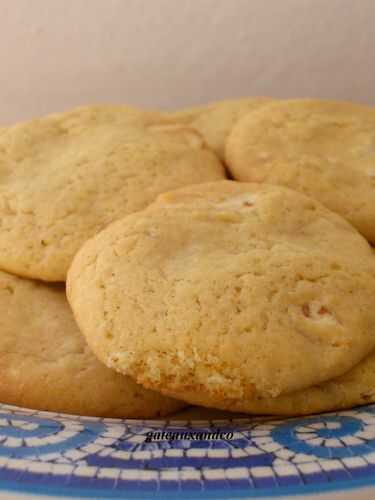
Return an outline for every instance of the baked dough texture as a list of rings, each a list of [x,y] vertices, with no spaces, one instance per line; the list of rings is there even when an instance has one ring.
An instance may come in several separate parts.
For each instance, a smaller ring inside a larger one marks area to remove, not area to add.
[[[75,253],[84,242],[111,222],[133,212],[144,208],[164,191],[191,184],[226,178],[224,168],[215,155],[204,146],[203,140],[196,131],[182,126],[163,125],[163,121],[157,113],[134,111],[124,107],[101,106],[90,108],[84,108],[0,129],[0,268],[21,276],[49,281],[65,281],[67,270]]]
[[[208,146],[224,161],[225,155],[225,147],[226,141],[233,127],[241,118],[255,110],[272,101],[272,99],[267,97],[251,97],[249,98],[244,98],[220,101],[211,103],[207,105],[193,107],[170,113],[169,118],[183,124],[188,125],[196,129],[204,138]]]
[[[370,242],[375,243],[375,108],[351,103],[314,100],[292,100],[271,103],[247,115],[236,124],[229,137],[226,146],[226,162],[233,177],[237,180],[247,182],[262,182],[287,186],[315,198],[327,207],[343,216],[355,226]]]
[[[127,377],[110,370],[97,360],[88,347],[76,324],[66,298],[64,285],[48,285],[19,278],[0,271],[0,402],[34,409],[75,414],[106,417],[149,418],[166,415],[182,407],[182,403],[143,388]]]
[[[195,404],[226,409],[246,411],[256,398],[275,397],[315,385],[348,372],[375,347],[375,273],[372,249],[367,242],[349,223],[314,200],[284,187],[223,181],[195,186],[164,194],[149,208],[114,223],[84,245],[76,256],[68,275],[67,290],[69,300],[80,328],[94,352],[108,366],[133,377],[138,383]]]
[[[373,352],[345,374],[321,384],[302,390],[275,398],[262,399],[260,398],[252,402],[242,405],[240,402],[236,407],[236,411],[244,411],[248,413],[290,416],[297,415],[302,415],[347,409],[360,405],[374,403],[375,401],[375,352]]]

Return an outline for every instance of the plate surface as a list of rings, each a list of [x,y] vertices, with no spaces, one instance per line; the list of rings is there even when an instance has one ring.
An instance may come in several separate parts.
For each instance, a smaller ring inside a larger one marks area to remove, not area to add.
[[[348,411],[309,417],[284,420],[243,418],[230,420],[184,420],[147,421],[87,418],[22,409],[0,404],[0,497],[8,492],[23,496],[28,493],[47,494],[55,497],[126,498],[203,498],[232,499],[259,496],[297,495],[348,490],[355,488],[375,486],[375,404]],[[219,430],[228,434],[226,439],[208,439],[207,432],[214,433]],[[175,433],[194,433],[177,440]],[[163,437],[162,432],[172,433]]]

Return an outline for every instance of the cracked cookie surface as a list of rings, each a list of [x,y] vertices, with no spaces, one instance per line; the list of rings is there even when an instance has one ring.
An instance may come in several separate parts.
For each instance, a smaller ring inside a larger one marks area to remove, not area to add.
[[[226,162],[233,177],[237,180],[247,182],[261,182],[284,185],[315,198],[328,208],[340,214],[353,224],[370,242],[375,243],[375,108],[350,103],[313,100],[291,100],[271,103],[241,119],[232,130],[226,145]]]
[[[98,106],[78,109],[6,128],[0,129],[0,268],[18,275],[50,281],[65,281],[67,270],[75,253],[84,242],[111,222],[147,206],[163,191],[191,184],[226,178],[223,167],[215,155],[204,147],[203,141],[197,132],[180,126],[164,126],[158,113],[142,112],[122,107]]]
[[[103,417],[146,418],[165,415],[182,407],[181,403],[148,390],[136,384],[132,379],[114,372],[98,361],[87,345],[77,326],[67,301],[63,285],[49,285],[22,279],[0,271],[0,306],[2,312],[0,318],[0,402],[41,410]]]
[[[340,375],[358,363],[375,346],[375,273],[372,250],[367,242],[349,223],[314,200],[284,187],[223,181],[184,188],[161,195],[148,209],[116,222],[85,244],[75,258],[68,275],[68,297],[81,330],[95,353],[107,365],[134,378],[143,385],[199,405],[230,409],[238,402],[253,401],[255,397],[273,397],[307,387]]]

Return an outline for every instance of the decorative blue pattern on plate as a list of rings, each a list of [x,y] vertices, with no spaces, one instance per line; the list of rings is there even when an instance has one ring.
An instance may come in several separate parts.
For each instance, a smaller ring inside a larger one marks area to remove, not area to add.
[[[245,419],[201,421],[145,421],[89,418],[41,412],[0,405],[0,489],[36,493],[41,492],[70,497],[155,498],[236,498],[298,494],[343,489],[375,484],[375,406],[368,406],[349,411],[310,417],[285,420],[257,419]],[[148,432],[213,432],[218,429],[234,433],[231,440],[191,440],[146,442]]]

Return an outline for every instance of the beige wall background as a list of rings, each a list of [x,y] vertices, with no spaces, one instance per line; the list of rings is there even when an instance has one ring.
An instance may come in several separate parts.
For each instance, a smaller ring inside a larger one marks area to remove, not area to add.
[[[98,102],[124,102],[146,106],[171,108],[240,95],[309,96],[339,99],[350,99],[375,104],[375,0],[0,0],[0,123],[4,124],[77,105]]]

